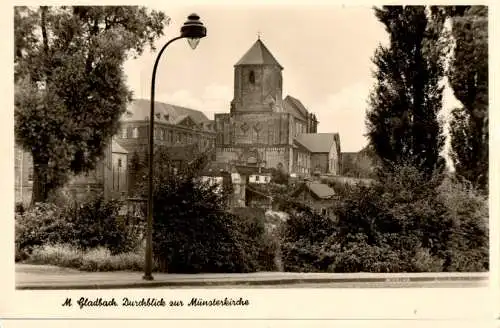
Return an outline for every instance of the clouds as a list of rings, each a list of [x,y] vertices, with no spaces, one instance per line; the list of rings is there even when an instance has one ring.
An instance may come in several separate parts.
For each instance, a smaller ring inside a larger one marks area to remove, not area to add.
[[[367,107],[367,101],[371,86],[369,83],[360,82],[341,89],[339,92],[328,95],[324,101],[309,107],[309,110],[315,113],[319,121],[318,132],[338,132],[340,135],[342,151],[350,152],[359,151],[367,144],[367,139],[363,136],[366,132],[365,125],[365,114]]]

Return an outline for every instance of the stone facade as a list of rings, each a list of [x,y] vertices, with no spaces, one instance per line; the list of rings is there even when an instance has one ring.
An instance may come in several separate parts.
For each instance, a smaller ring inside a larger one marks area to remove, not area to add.
[[[169,147],[187,145],[196,145],[200,151],[215,147],[215,131],[214,122],[208,119],[203,113],[195,110],[163,103],[155,102],[155,126],[154,133],[155,145]],[[121,121],[121,127],[120,131],[116,136],[117,142],[130,153],[146,153],[148,145],[149,119],[150,101],[139,99],[133,101],[129,106],[127,111]]]
[[[317,140],[321,139],[321,147],[310,147],[315,141],[308,142],[310,138],[301,136],[316,134],[318,122],[314,114],[310,113],[298,99],[288,96],[283,100],[282,95],[283,85],[282,72],[283,68],[259,39],[234,67],[234,93],[229,113],[215,114],[216,142],[216,161],[233,166],[241,165],[258,168],[278,168],[290,174],[305,176],[312,174],[315,167],[319,167],[322,173],[339,174],[340,160],[340,140],[332,134],[324,134],[316,135]],[[300,142],[305,138],[307,142]]]

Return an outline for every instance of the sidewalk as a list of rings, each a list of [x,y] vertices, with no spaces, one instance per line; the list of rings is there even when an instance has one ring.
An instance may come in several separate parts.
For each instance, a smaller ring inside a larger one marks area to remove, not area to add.
[[[194,287],[215,286],[228,287],[236,285],[259,286],[267,285],[272,286],[299,284],[356,283],[396,283],[452,281],[457,282],[476,282],[487,285],[489,273],[390,273],[386,274],[370,273],[303,273],[267,272],[232,274],[175,274],[155,273],[153,281],[143,281],[141,272],[83,272],[77,270],[41,265],[16,264],[16,289],[36,289],[40,290],[71,289],[112,289],[168,287]]]

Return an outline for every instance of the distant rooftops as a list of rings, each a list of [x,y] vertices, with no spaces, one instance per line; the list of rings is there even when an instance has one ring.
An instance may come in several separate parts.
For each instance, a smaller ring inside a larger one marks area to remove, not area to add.
[[[177,122],[182,121],[187,115],[197,124],[203,124],[211,122],[205,114],[201,111],[175,105],[168,104],[160,102],[155,102],[155,120],[159,122],[165,122],[174,124]],[[135,99],[127,106],[127,111],[123,116],[122,121],[140,121],[149,119],[150,109],[150,101],[143,99]]]

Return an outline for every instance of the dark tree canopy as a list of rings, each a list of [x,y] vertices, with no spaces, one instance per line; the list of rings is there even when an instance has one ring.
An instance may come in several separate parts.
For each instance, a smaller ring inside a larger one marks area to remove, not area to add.
[[[135,6],[43,7],[37,8],[15,7],[15,131],[16,143],[32,154],[34,166],[33,202],[44,201],[50,192],[64,184],[72,172],[76,174],[93,169],[113,135],[117,132],[120,116],[125,112],[127,103],[132,96],[126,85],[122,65],[129,56],[141,54],[147,46],[153,47],[153,41],[162,35],[164,25],[169,19],[162,13]]]
[[[424,6],[385,6],[381,8],[375,8],[375,15],[384,26],[389,35],[389,45],[385,46],[380,45],[376,51],[373,61],[376,66],[374,74],[376,84],[370,98],[370,107],[367,113],[368,136],[370,143],[385,169],[390,170],[393,165],[399,163],[411,164],[429,173],[444,166],[444,161],[440,154],[444,141],[438,115],[441,108],[442,90],[440,79],[443,74],[442,58],[438,38],[440,31],[438,27],[430,24]]]
[[[448,72],[449,81],[455,96],[462,104],[462,108],[456,108],[452,114],[451,129],[452,147],[451,154],[457,174],[471,182],[474,186],[483,190],[488,190],[488,72],[488,14],[487,7],[481,6],[472,6],[459,15],[452,15],[452,35],[455,46],[452,60]]]

